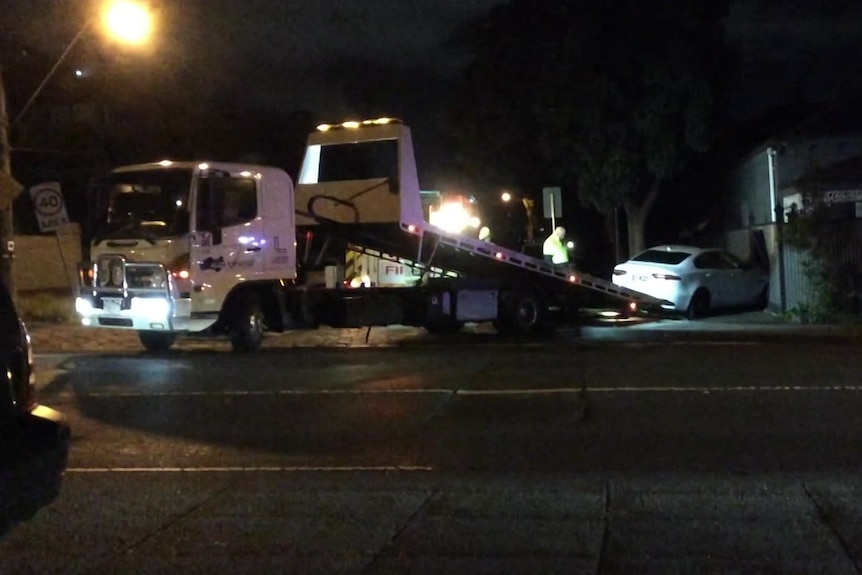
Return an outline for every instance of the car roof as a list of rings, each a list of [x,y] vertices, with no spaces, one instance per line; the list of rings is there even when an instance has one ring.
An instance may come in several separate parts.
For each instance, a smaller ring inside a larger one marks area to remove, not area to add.
[[[672,252],[685,252],[695,254],[706,250],[706,248],[701,248],[701,247],[677,244],[665,244],[651,247],[647,250],[652,250]]]
[[[718,247],[703,247],[678,244],[664,244],[651,247],[642,251],[648,251],[653,250],[671,252],[682,252],[697,255],[704,252],[717,251],[726,251]]]

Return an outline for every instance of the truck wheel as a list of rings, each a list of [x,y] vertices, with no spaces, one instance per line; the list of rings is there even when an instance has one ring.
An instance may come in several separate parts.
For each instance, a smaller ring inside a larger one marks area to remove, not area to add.
[[[151,331],[139,331],[138,336],[141,343],[146,350],[153,353],[159,353],[168,351],[176,339],[176,334],[167,332]]]
[[[234,317],[230,331],[231,344],[234,352],[239,353],[252,353],[260,349],[265,328],[264,317],[259,301],[256,296],[247,296],[240,302],[238,310]]]
[[[547,314],[544,301],[540,294],[529,290],[520,290],[512,293],[504,321],[494,323],[509,331],[525,334],[535,334],[545,327]]]

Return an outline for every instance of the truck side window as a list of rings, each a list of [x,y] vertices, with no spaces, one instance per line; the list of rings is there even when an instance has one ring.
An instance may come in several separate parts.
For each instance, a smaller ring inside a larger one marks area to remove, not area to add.
[[[243,179],[231,178],[222,180],[215,180],[221,185],[217,186],[222,196],[222,226],[230,226],[248,222],[257,216],[257,201],[255,183],[251,178]]]
[[[199,231],[208,231],[213,233],[213,243],[220,244],[221,228],[245,223],[257,217],[257,198],[255,181],[251,178],[233,178],[225,176],[217,176],[201,178],[198,185],[197,206],[197,227]]]

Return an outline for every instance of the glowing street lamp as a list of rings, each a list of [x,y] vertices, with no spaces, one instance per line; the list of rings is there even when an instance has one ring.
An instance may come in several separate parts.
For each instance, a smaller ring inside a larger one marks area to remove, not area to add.
[[[534,240],[534,231],[536,227],[535,206],[534,200],[532,198],[524,197],[516,198],[512,193],[505,189],[500,195],[500,199],[507,204],[513,200],[518,199],[523,205],[527,216],[526,233],[526,239],[528,242]]]
[[[12,269],[12,261],[14,246],[12,203],[23,187],[12,177],[10,153],[9,129],[18,123],[53,76],[72,49],[82,37],[100,18],[89,18],[72,39],[44,78],[22,108],[11,122],[8,121],[5,88],[0,73],[0,278],[14,298],[16,294]],[[128,0],[116,0],[105,4],[103,12],[103,29],[112,37],[124,42],[141,45],[151,35],[152,21],[149,11],[142,4]]]
[[[152,27],[152,19],[149,11],[140,4],[126,0],[118,0],[107,5],[102,13],[103,30],[111,37],[128,44],[137,45],[143,44],[150,35]],[[10,127],[16,125],[29,109],[44,87],[53,76],[72,49],[89,29],[98,22],[98,17],[88,19],[66,47],[58,59],[11,123]]]
[[[110,5],[104,13],[103,20],[103,26],[106,32],[111,36],[129,44],[138,45],[145,43],[150,36],[152,28],[152,20],[150,12],[141,4],[129,1],[116,1]]]

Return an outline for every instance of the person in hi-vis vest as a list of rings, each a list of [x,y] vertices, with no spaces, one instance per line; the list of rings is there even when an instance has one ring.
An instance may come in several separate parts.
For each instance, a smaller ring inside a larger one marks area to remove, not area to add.
[[[557,266],[567,265],[569,263],[568,248],[563,242],[566,232],[565,227],[558,226],[544,242],[543,247],[543,255],[545,260]]]

